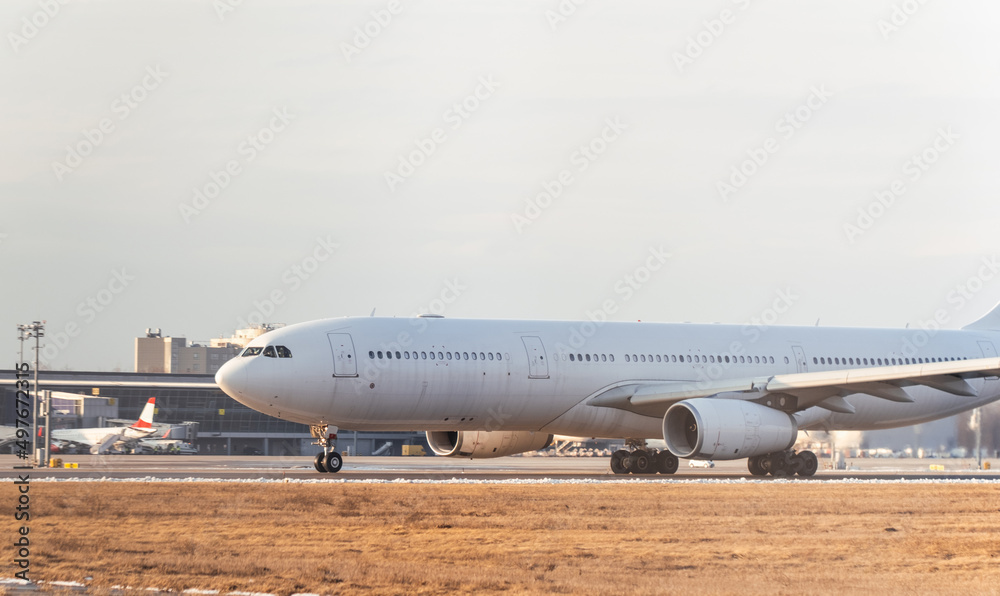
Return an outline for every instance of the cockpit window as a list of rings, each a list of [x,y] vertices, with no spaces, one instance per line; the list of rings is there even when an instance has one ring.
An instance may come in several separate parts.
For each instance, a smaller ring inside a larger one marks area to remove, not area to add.
[[[284,346],[277,346],[275,347],[278,358],[291,358],[292,354],[288,348]]]
[[[259,347],[247,347],[244,351],[241,356],[244,357],[255,356],[260,354],[263,348]]]
[[[272,358],[276,357],[275,351],[273,346],[266,346],[263,352],[263,356]]]

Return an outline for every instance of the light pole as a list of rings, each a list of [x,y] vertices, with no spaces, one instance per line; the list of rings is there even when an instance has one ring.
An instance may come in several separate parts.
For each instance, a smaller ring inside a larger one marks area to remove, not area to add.
[[[36,341],[35,352],[34,383],[34,401],[32,405],[32,461],[35,465],[39,464],[37,452],[38,450],[37,443],[38,425],[37,423],[39,403],[39,391],[38,386],[40,347],[40,338],[44,336],[44,321],[34,321],[29,325],[18,325],[19,335],[21,342],[21,359],[23,363],[23,345],[24,339],[29,339],[34,337]]]

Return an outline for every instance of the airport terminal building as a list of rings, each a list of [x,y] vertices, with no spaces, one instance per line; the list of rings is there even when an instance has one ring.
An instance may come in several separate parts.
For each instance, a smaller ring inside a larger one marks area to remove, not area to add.
[[[193,423],[190,440],[202,455],[312,455],[320,450],[313,442],[308,426],[273,418],[242,405],[214,386],[214,376],[209,374],[78,372],[72,371],[40,371],[39,388],[87,397],[78,410],[53,417],[52,428],[80,428],[90,426],[105,426],[108,419],[137,420],[149,397],[157,397],[154,422],[174,424]],[[342,429],[337,447],[345,454],[368,455],[372,454],[401,455],[404,445],[427,445],[423,433],[357,433]],[[15,389],[12,383],[0,385],[0,425],[13,426],[15,422]],[[14,381],[14,370],[0,371],[0,379]],[[141,387],[130,386],[138,383],[150,385]]]

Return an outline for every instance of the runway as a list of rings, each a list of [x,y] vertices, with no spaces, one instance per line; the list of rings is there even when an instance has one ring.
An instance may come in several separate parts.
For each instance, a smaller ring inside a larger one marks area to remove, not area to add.
[[[615,475],[610,470],[607,458],[543,457],[510,457],[481,460],[456,459],[436,457],[345,457],[343,469],[338,474],[321,474],[313,468],[312,457],[248,456],[153,456],[120,455],[106,456],[77,455],[62,457],[64,463],[78,463],[78,468],[41,468],[30,470],[31,479],[70,480],[74,479],[243,481],[266,480],[365,482],[370,481],[411,481],[436,482],[459,481],[502,482],[510,481],[539,482],[581,481],[590,482],[743,481],[774,481],[779,479],[753,477],[747,470],[745,460],[717,462],[714,468],[690,467],[685,460],[675,475]],[[820,469],[814,477],[794,480],[808,482],[861,480],[904,481],[1000,481],[1000,470],[976,470],[974,459],[869,459],[847,459],[845,470]],[[13,455],[2,455],[0,459],[0,477],[13,478],[26,471],[13,468],[24,463]],[[945,470],[932,470],[930,466],[943,466]]]

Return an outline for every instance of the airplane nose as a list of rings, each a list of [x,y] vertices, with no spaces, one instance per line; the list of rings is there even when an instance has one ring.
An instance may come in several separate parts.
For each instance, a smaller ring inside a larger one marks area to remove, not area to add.
[[[247,376],[246,367],[241,365],[237,360],[231,360],[223,365],[215,375],[216,384],[228,395],[234,399],[244,395],[247,384]]]

